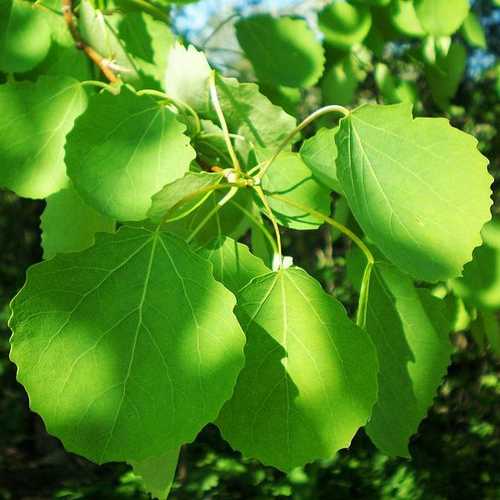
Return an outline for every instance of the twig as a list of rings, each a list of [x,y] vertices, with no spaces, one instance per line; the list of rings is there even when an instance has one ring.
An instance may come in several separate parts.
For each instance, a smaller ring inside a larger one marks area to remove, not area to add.
[[[84,42],[77,28],[74,18],[72,6],[72,0],[62,0],[62,10],[63,16],[77,48],[83,51],[92,62],[97,65],[106,78],[112,83],[116,83],[120,81],[110,67],[110,61],[104,58],[95,50]]]

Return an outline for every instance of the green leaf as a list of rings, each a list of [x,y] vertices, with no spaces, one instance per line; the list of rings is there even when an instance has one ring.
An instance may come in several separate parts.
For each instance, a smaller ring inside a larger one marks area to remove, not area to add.
[[[451,323],[444,301],[431,296],[428,290],[415,288],[411,279],[389,263],[381,261],[376,263],[372,272],[367,313],[366,330],[375,344],[379,361],[379,395],[366,431],[374,443],[384,454],[409,457],[408,444],[410,437],[415,434],[421,421],[426,415],[450,363],[452,348],[448,335],[451,329]],[[365,263],[362,253],[357,251],[348,261],[348,276],[359,287]]]
[[[285,152],[280,154],[276,160],[271,164],[262,180],[262,187],[265,193],[270,196],[268,201],[271,208],[281,225],[295,229],[315,229],[322,224],[323,220],[306,211],[286,203],[285,199],[302,204],[310,208],[328,215],[330,214],[330,191],[314,179],[311,172],[298,153]],[[272,198],[272,194],[284,198],[284,199]]]
[[[169,27],[163,22],[154,19],[149,15],[139,12],[128,12],[118,23],[118,37],[124,42],[124,47],[128,54],[132,58],[145,86],[162,88],[166,77],[167,62],[170,49],[173,47],[175,39],[173,34]]]
[[[238,379],[232,399],[225,404],[216,422],[229,443],[248,457],[257,458],[262,462],[288,472],[295,467],[320,458],[329,459],[340,449],[348,446],[359,427],[367,422],[377,395],[377,361],[373,346],[367,335],[349,320],[341,304],[323,291],[318,283],[298,267],[256,278],[239,293],[236,313],[246,334],[245,365]]]
[[[214,277],[224,285],[229,290],[236,294],[255,277],[266,274],[270,271],[264,264],[261,259],[253,255],[247,246],[230,238],[222,236],[214,240],[206,247],[200,249],[199,254],[204,257],[212,263]]]
[[[321,128],[315,135],[303,142],[300,151],[300,155],[303,161],[312,172],[313,176],[325,186],[338,193],[342,193],[342,188],[337,178],[336,168],[337,148],[335,142],[335,138],[338,128],[333,129]]]
[[[478,48],[487,49],[487,43],[485,33],[483,28],[478,17],[473,12],[469,12],[469,13],[462,26],[462,33],[467,42],[471,45]]]
[[[449,0],[414,0],[415,10],[422,26],[427,33],[434,36],[444,36],[451,35],[457,31],[468,15],[470,7],[469,0],[454,0],[452,7]]]
[[[13,301],[10,325],[13,331],[11,357],[18,367],[18,378],[30,396],[31,409],[42,416],[49,432],[60,438],[68,450],[82,455],[98,463],[109,461],[139,462],[179,448],[183,443],[191,441],[205,424],[215,419],[224,401],[230,397],[238,374],[243,364],[243,334],[232,312],[235,298],[212,277],[209,263],[191,251],[186,243],[170,234],[125,227],[113,235],[99,233],[95,246],[79,254],[61,254],[30,269],[25,286]]]
[[[244,150],[244,146],[255,151],[260,161],[270,157],[283,141],[296,127],[296,119],[284,112],[280,107],[272,104],[269,99],[259,92],[258,86],[252,83],[239,83],[236,79],[217,76],[216,85],[221,105],[228,125],[231,131],[240,135],[246,139],[246,143],[240,145],[240,150]],[[216,119],[215,114],[212,110],[211,118]]]
[[[425,72],[427,81],[431,89],[433,100],[443,109],[447,109],[450,101],[455,95],[462,80],[465,72],[467,57],[466,49],[459,43],[453,43],[450,47],[446,55],[436,53],[436,62],[432,65],[426,65]]]
[[[454,292],[468,302],[480,308],[484,308],[494,310],[500,309],[500,217],[497,216],[483,228],[482,235],[483,241],[483,245],[475,250],[473,256],[473,260],[464,267],[463,277],[452,281],[452,287]]]
[[[88,0],[81,0],[80,6],[79,29],[83,40],[94,49],[104,58],[114,63],[116,73],[125,81],[138,86],[141,82],[141,78],[134,62],[127,52],[124,46],[124,42],[119,39],[116,31],[109,19],[113,19],[114,16],[106,16],[99,10],[94,9]],[[121,19],[121,16],[115,14],[114,19]]]
[[[160,191],[153,196],[152,201],[152,205],[148,213],[149,218],[156,222],[166,219],[173,221],[181,218],[197,208],[200,205],[210,196],[211,188],[219,184],[224,178],[223,174],[203,172],[188,172],[185,176],[168,184]]]
[[[189,138],[184,134],[185,126],[178,121],[174,113],[148,96],[138,96],[124,86],[118,96],[105,92],[90,98],[87,110],[77,121],[73,130],[68,136],[66,146],[66,161],[69,175],[76,189],[85,201],[99,211],[115,219],[124,221],[145,219],[151,204],[151,197],[167,184],[183,176],[189,169],[190,162],[195,158],[195,152],[189,144]]]
[[[479,310],[476,321],[471,325],[471,333],[476,341],[482,338],[482,344],[486,340],[495,356],[500,356],[500,324],[498,316],[498,311]],[[483,346],[479,345],[482,349]]]
[[[420,38],[424,37],[426,34],[417,16],[414,4],[412,1],[404,0],[393,0],[389,8],[391,23],[397,31],[406,36]]]
[[[44,198],[66,186],[67,180],[64,159],[64,143],[66,135],[72,128],[75,120],[85,109],[87,100],[85,92],[76,80],[66,77],[42,77],[36,83],[26,82],[0,85],[0,174],[0,185],[12,190],[20,196],[32,198]]]
[[[487,170],[488,160],[479,153],[476,140],[471,136],[450,126],[447,120],[438,118],[412,118],[411,104],[399,104],[390,106],[366,105],[358,108],[342,120],[336,138],[339,155],[337,161],[337,174],[353,214],[365,233],[396,266],[420,280],[436,281],[458,276],[464,264],[471,259],[473,249],[480,244],[480,230],[490,218],[490,187],[492,179]]]
[[[150,493],[153,498],[166,499],[168,495],[174,480],[179,454],[179,450],[176,450],[166,453],[159,457],[150,458],[140,461],[132,461],[131,464],[135,473],[142,477],[146,491]]]
[[[372,20],[369,7],[357,4],[352,4],[344,0],[339,0],[328,5],[319,13],[318,20],[319,26],[325,37],[327,43],[337,48],[350,50],[352,46],[362,42],[370,30]]]
[[[390,104],[402,102],[416,103],[418,99],[417,89],[414,82],[403,81],[391,74],[388,66],[382,63],[378,63],[375,67],[375,74],[374,72],[375,82],[379,91],[382,95],[385,103]]]
[[[177,100],[186,103],[201,114],[209,112],[210,102],[208,87],[208,81],[211,71],[211,69],[203,52],[198,52],[191,44],[187,49],[177,42],[169,53],[167,69],[165,80],[165,90],[168,95]]]
[[[49,196],[46,201],[46,207],[41,216],[42,244],[44,259],[51,259],[55,254],[81,251],[93,245],[95,234],[99,232],[115,232],[115,221],[97,212],[83,202],[72,186],[68,186],[60,191]]]
[[[366,73],[360,70],[359,65],[353,55],[348,55],[332,66],[328,69],[321,83],[322,97],[323,104],[349,105],[353,103],[355,94],[361,81],[365,79]]]
[[[314,33],[309,27],[305,20],[291,17],[280,17],[276,18],[265,14],[260,14],[239,20],[235,25],[238,41],[253,65],[256,74],[260,81],[269,83],[277,86],[281,85],[291,87],[309,87],[315,85],[323,72],[324,62],[324,55],[323,50]]]
[[[9,73],[19,73],[31,70],[45,58],[50,48],[51,42],[50,29],[45,21],[43,13],[31,3],[23,0],[0,0],[0,70]]]

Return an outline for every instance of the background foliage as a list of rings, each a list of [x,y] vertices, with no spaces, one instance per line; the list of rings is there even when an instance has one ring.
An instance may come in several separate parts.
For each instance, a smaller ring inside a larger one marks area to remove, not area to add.
[[[464,312],[454,337],[453,361],[435,404],[411,444],[412,461],[388,458],[375,449],[363,432],[359,433],[349,451],[342,451],[333,459],[294,470],[288,476],[249,460],[244,460],[227,446],[214,426],[207,426],[194,443],[183,449],[172,498],[415,498],[430,499],[477,498],[494,499],[500,496],[498,464],[500,457],[500,373],[498,361],[484,346]],[[500,120],[500,68],[497,58],[500,47],[499,24],[500,12],[494,0],[475,1],[472,7],[485,31],[485,39],[472,27],[460,29],[453,38],[466,46],[463,73],[456,61],[440,61],[446,82],[456,81],[455,88],[443,90],[443,72],[434,73],[419,54],[424,44],[420,38],[397,36],[378,51],[372,32],[365,41],[344,47],[339,57],[338,46],[326,51],[326,73],[319,82],[313,71],[306,84],[314,86],[305,91],[263,84],[263,89],[269,97],[301,117],[328,100],[331,91],[333,102],[352,106],[362,102],[376,101],[389,103],[409,98],[414,101],[418,115],[449,117],[454,125],[476,136],[480,142],[480,149],[490,160],[490,171],[495,178],[495,209],[498,214],[499,142],[496,127]],[[15,368],[8,360],[7,303],[23,283],[25,268],[41,259],[39,223],[44,203],[20,199],[8,192],[0,192],[0,289],[2,332],[0,343],[0,499],[56,498],[79,499],[147,498],[138,479],[123,465],[96,466],[64,451],[57,441],[46,434],[38,417],[29,412],[25,392],[15,381]],[[170,8],[171,24],[185,39],[205,48],[213,64],[227,74],[246,80],[254,79],[254,68],[241,52],[234,32],[235,14],[246,15],[257,11],[304,14],[310,23],[315,23],[314,9],[320,9],[326,2],[206,2]],[[345,275],[346,242],[328,229],[313,234],[287,233],[285,239],[286,254],[293,255],[296,263],[308,269],[324,286],[353,310],[355,293]],[[255,68],[262,81],[270,76]],[[285,74],[285,84],[297,84]],[[374,15],[382,15],[382,8],[373,8]],[[312,65],[318,64],[311,52]]]

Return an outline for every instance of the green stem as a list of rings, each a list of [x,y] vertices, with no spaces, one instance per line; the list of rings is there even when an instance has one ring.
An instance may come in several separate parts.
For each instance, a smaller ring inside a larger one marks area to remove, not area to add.
[[[215,71],[212,71],[209,79],[209,83],[210,93],[211,99],[222,129],[225,142],[230,156],[232,161],[234,170],[237,172],[241,172],[241,167],[239,161],[235,152],[231,141],[231,137],[229,131],[218,96],[215,81]]]
[[[235,196],[238,191],[239,187],[232,186],[226,195],[218,202],[216,206],[209,211],[205,216],[200,223],[190,235],[187,239],[187,243],[191,243],[194,238],[214,215],[228,202]],[[229,187],[226,184],[225,187]]]
[[[111,93],[116,94],[116,91],[114,87],[109,84],[108,83],[96,80],[88,80],[81,82],[81,86],[93,86],[101,88],[106,90],[110,92]]]
[[[350,112],[347,108],[337,105],[328,105],[317,110],[304,119],[281,143],[271,158],[265,164],[257,176],[257,178],[262,179],[268,169],[278,156],[294,137],[297,134],[314,121],[324,115],[331,113],[341,113],[345,116],[349,116]]]
[[[220,22],[218,26],[211,32],[203,42],[201,45],[201,49],[204,50],[207,44],[224,26],[234,18],[240,16],[236,13],[233,13],[228,17]]]
[[[275,232],[277,248],[277,252],[280,260],[280,268],[282,263],[283,258],[282,257],[282,248],[281,237],[277,221],[270,207],[266,197],[261,187],[259,186],[253,186],[254,191],[255,191],[262,202],[266,210],[266,214],[273,226]]]
[[[346,236],[358,246],[365,256],[367,261],[363,276],[361,287],[356,320],[357,325],[364,329],[366,321],[366,315],[368,300],[371,273],[375,260],[373,255],[368,247],[358,236],[345,226],[334,219],[326,215],[307,206],[280,195],[270,195],[271,197],[293,206],[319,218],[330,225],[334,227]]]
[[[264,235],[270,244],[272,248],[274,253],[277,254],[278,252],[278,248],[276,243],[272,235],[268,230],[264,224],[262,220],[260,220],[253,214],[248,210],[232,199],[231,204],[233,205],[242,212],[245,216],[251,220],[254,224]]]
[[[171,22],[168,14],[155,5],[150,3],[145,0],[122,0],[117,2],[117,4],[123,3],[132,5],[136,7],[140,10],[149,14],[154,18],[163,22],[167,23]]]

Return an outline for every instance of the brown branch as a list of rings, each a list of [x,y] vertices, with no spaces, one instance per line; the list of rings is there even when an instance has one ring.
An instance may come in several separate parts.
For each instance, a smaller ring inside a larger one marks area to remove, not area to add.
[[[119,79],[111,69],[109,65],[109,61],[101,56],[98,52],[84,42],[78,30],[76,25],[72,8],[72,0],[62,0],[62,11],[65,21],[78,49],[82,50],[93,63],[97,65],[106,78],[112,83],[119,82]]]

